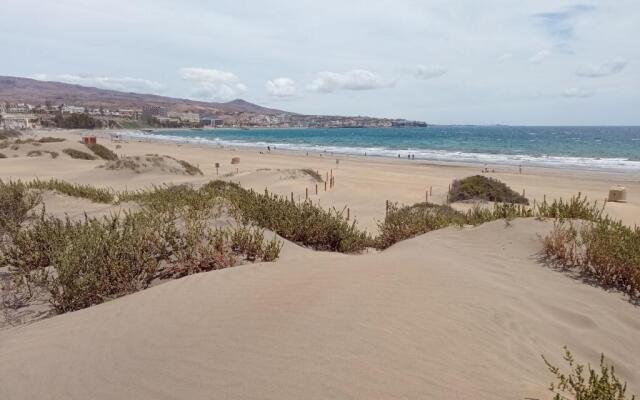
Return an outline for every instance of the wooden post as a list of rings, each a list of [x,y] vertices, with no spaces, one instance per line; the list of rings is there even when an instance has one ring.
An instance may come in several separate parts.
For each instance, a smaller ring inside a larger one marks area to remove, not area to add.
[[[350,220],[350,208],[347,208],[347,221]]]
[[[326,193],[327,189],[327,182],[325,179],[324,184],[324,190]]]
[[[326,172],[326,176],[325,183],[329,180],[329,174],[330,173]]]
[[[427,190],[425,193],[425,202],[428,203],[429,194]]]
[[[318,185],[316,182],[315,187],[315,194],[318,195]]]
[[[294,194],[295,193],[291,192],[291,203],[294,203]]]
[[[333,171],[334,170],[330,169],[330,175],[332,179],[333,177]]]
[[[308,188],[305,188],[305,200],[308,200]]]
[[[546,203],[546,194],[544,194],[543,199],[544,203]]]
[[[432,186],[430,186],[429,189],[429,196],[432,197]]]
[[[389,207],[389,202],[387,199],[386,202],[385,217],[389,216],[388,215]]]
[[[523,188],[522,196],[525,197],[525,193],[526,193],[525,189]]]

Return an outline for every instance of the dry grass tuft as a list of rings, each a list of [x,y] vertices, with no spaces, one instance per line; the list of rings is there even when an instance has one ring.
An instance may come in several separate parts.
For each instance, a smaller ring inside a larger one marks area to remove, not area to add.
[[[96,143],[90,144],[85,144],[87,148],[88,148],[98,157],[104,160],[117,160],[118,158],[117,154],[112,151],[106,147],[100,144]]]
[[[97,158],[92,155],[82,151],[70,148],[68,148],[61,151],[74,159],[89,160],[94,160]]]

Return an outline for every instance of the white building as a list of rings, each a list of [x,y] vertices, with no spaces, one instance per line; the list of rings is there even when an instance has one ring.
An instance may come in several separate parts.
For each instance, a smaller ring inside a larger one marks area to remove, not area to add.
[[[85,112],[85,108],[83,107],[67,105],[64,105],[62,108],[62,113],[76,114],[80,114]]]
[[[4,129],[16,129],[16,130],[37,128],[39,125],[39,119],[37,116],[28,114],[3,114],[2,117],[1,124]]]

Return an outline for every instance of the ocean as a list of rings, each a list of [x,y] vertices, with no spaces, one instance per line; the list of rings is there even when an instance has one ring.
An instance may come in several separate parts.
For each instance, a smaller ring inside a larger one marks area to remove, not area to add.
[[[265,149],[269,146],[284,150],[290,150],[385,157],[401,157],[406,159],[408,154],[414,155],[416,160],[471,163],[494,165],[510,165],[562,167],[582,169],[623,171],[640,173],[640,127],[533,127],[503,126],[430,126],[426,128],[361,128],[321,129],[253,129],[247,130],[229,129],[156,131],[149,133],[130,131],[123,134],[131,137],[227,146],[261,148]]]

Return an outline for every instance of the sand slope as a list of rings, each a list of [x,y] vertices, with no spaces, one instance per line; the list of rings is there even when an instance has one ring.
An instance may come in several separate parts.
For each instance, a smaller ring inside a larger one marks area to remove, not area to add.
[[[384,252],[355,256],[312,252],[289,244],[277,263],[251,265],[191,276],[92,308],[0,332],[0,398],[15,399],[399,399],[454,398],[463,399],[549,398],[546,389],[549,378],[539,354],[544,353],[556,362],[564,344],[569,345],[579,359],[597,362],[599,352],[605,352],[636,391],[640,388],[640,310],[618,294],[591,287],[540,265],[536,260],[540,245],[536,234],[548,231],[550,224],[533,220],[517,220],[508,228],[502,220],[467,230],[444,229],[399,244]]]

